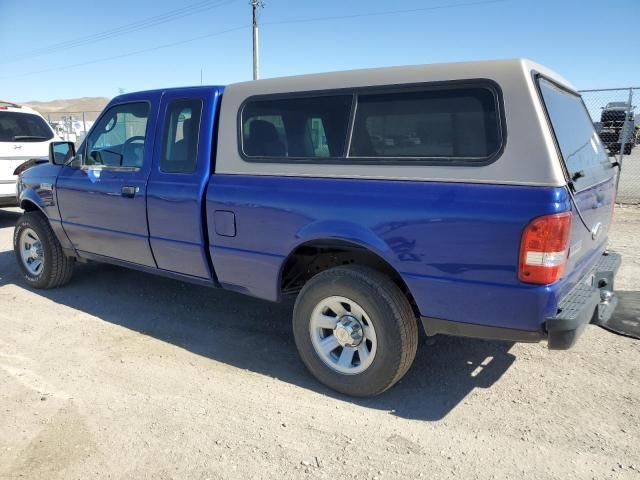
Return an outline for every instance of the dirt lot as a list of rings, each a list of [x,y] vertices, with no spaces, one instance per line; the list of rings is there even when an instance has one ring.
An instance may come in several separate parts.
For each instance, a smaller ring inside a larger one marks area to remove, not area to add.
[[[357,401],[328,391],[307,374],[297,356],[289,327],[291,308],[104,265],[81,265],[69,287],[54,291],[32,291],[19,279],[11,248],[12,229],[18,213],[0,210],[0,478],[48,479],[66,478],[197,479],[399,478],[524,479],[640,479],[640,342],[590,326],[573,351],[549,352],[544,346],[443,338],[432,345],[422,345],[412,369],[400,384],[379,398]],[[612,245],[625,256],[617,287],[637,302],[640,291],[640,208],[617,208]]]
[[[618,201],[629,204],[640,204],[640,146],[636,146],[630,155],[625,155],[623,159],[623,165],[617,197]]]

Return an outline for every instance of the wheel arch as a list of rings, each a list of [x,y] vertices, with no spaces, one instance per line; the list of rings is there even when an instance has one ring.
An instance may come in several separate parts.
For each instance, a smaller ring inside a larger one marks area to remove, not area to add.
[[[330,268],[342,265],[360,265],[369,267],[386,275],[398,286],[407,298],[416,316],[420,315],[415,299],[408,285],[397,270],[382,251],[368,243],[351,238],[318,236],[299,242],[292,250],[282,263],[278,278],[279,295],[297,294],[305,283],[317,274]]]
[[[61,220],[57,217],[57,208],[55,204],[47,205],[43,200],[34,190],[29,188],[22,191],[19,200],[19,207],[23,209],[25,213],[28,212],[37,212],[41,213],[52,229],[57,239],[61,244],[67,255],[72,256],[76,256],[74,248],[62,226]]]
[[[22,199],[20,202],[19,207],[25,211],[25,212],[38,211],[44,213],[41,207],[36,204],[36,203],[29,199]]]
[[[40,211],[48,218],[42,199],[38,196],[36,192],[30,188],[20,191],[19,203],[19,207],[23,209],[25,212],[32,211]]]

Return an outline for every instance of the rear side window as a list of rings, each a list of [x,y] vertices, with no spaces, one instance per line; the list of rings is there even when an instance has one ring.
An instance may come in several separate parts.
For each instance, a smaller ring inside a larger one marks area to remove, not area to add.
[[[0,142],[37,142],[46,141],[52,139],[54,135],[51,129],[43,118],[37,115],[25,113],[4,111],[0,111]]]
[[[491,90],[484,88],[458,88],[449,90],[441,89],[421,91],[364,95],[358,96],[353,135],[349,157],[358,157],[414,159],[474,160],[483,161],[497,153],[501,145],[501,134],[498,120],[496,96]]]
[[[562,157],[570,177],[575,179],[573,184],[579,189],[586,188],[606,179],[612,175],[611,164],[600,140],[594,128],[589,115],[580,96],[563,89],[543,78],[539,78],[539,86],[557,143]]]
[[[185,99],[170,102],[168,106],[165,121],[165,129],[163,139],[162,155],[160,161],[160,170],[166,173],[192,173],[196,171],[198,146],[198,136],[202,106],[201,100]]]
[[[314,96],[310,93],[297,93],[285,98],[281,93],[276,100],[266,97],[248,99],[241,111],[240,123],[241,154],[249,161],[264,161],[324,163],[411,164],[411,163],[481,165],[493,160],[503,147],[503,132],[499,92],[490,85],[469,85],[466,81],[464,85],[412,87],[399,90],[397,86],[357,90]]]
[[[266,100],[254,100],[247,103],[242,110],[241,119],[242,152],[246,157],[255,159],[270,158],[314,159],[344,157],[353,95],[330,95],[315,97],[289,98]]]

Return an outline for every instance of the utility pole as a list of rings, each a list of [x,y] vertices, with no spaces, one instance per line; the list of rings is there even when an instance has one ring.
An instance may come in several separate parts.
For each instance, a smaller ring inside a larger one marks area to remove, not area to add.
[[[264,2],[261,0],[251,0],[250,4],[252,8],[253,51],[253,79],[256,80],[259,78],[259,38],[258,23],[257,18],[258,14],[257,10],[264,7]]]

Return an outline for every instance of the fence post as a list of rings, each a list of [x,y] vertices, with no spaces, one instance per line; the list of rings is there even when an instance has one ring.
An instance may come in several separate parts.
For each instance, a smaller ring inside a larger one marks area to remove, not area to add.
[[[624,153],[626,143],[628,138],[631,134],[631,132],[628,132],[628,126],[630,122],[629,117],[632,110],[633,92],[633,88],[629,88],[629,93],[627,107],[625,114],[623,125],[620,135],[619,139],[620,143],[620,147],[619,158],[620,169],[622,169],[622,164]]]

